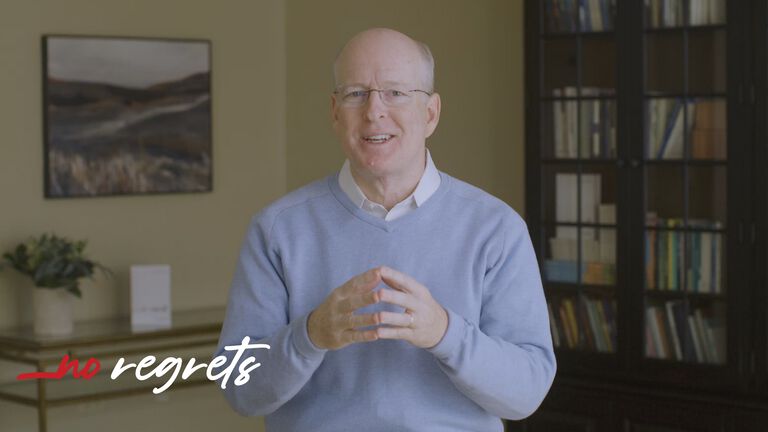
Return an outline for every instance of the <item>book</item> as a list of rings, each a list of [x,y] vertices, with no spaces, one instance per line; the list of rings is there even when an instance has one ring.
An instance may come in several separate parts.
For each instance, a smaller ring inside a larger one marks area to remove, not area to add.
[[[704,351],[706,354],[707,362],[714,363],[718,363],[718,356],[716,351],[715,342],[708,323],[704,317],[701,309],[697,309],[694,313],[696,320],[702,336]]]
[[[555,347],[560,347],[560,335],[554,314],[552,308],[551,302],[547,302],[548,313],[553,343]]]
[[[656,289],[656,249],[657,251],[656,242],[656,238],[657,232],[654,230],[647,230],[645,234],[645,263],[646,267],[645,270],[646,288],[652,290]]]
[[[567,321],[568,325],[571,330],[572,341],[574,342],[574,347],[579,346],[583,346],[584,341],[584,337],[583,333],[579,327],[577,317],[577,313],[574,306],[572,299],[563,299],[563,303],[565,307]]]
[[[674,350],[674,355],[677,360],[682,361],[683,359],[683,353],[680,339],[676,323],[673,307],[674,302],[670,301],[665,303],[665,308],[669,331],[669,337],[672,342],[672,346]]]
[[[703,293],[713,293],[712,284],[712,257],[713,245],[712,238],[713,234],[710,232],[700,232],[700,270],[699,272],[700,276],[698,290],[696,291]]]
[[[657,274],[655,275],[657,282],[656,287],[660,290],[668,290],[668,281],[667,274],[669,269],[668,252],[669,249],[667,244],[669,235],[668,231],[661,230],[657,232],[658,243],[657,248]],[[662,223],[666,224],[666,222],[660,222],[660,226]]]
[[[653,353],[652,357],[666,359],[667,355],[662,339],[661,333],[656,316],[656,308],[652,307],[646,307],[646,328],[651,337],[651,345],[653,348]],[[648,348],[646,352],[650,351]]]
[[[598,345],[597,336],[594,331],[593,327],[591,323],[588,308],[588,300],[580,296],[576,306],[577,317],[581,331],[584,338],[584,342],[589,349],[600,351],[600,345]]]
[[[569,156],[570,157],[576,158],[578,154],[578,103],[574,101],[565,101],[565,123],[564,127],[565,131],[565,141]],[[576,98],[578,95],[578,89],[572,86],[564,87],[563,93],[566,98]]]
[[[720,233],[713,233],[713,247],[712,251],[713,261],[713,286],[712,293],[719,294],[723,292],[722,285],[722,237]],[[715,228],[720,230],[721,226],[720,223],[715,223]]]
[[[707,4],[709,11],[708,17],[709,19],[708,24],[721,24],[725,23],[726,15],[726,9],[725,0],[702,0]]]
[[[677,159],[682,157],[682,125],[684,115],[681,100],[675,100],[671,111],[665,121],[665,125],[658,152],[656,156],[657,159]]]
[[[654,307],[654,314],[659,332],[661,337],[662,345],[662,349],[664,353],[664,358],[667,359],[671,358],[675,355],[670,328],[668,322],[664,308],[660,306],[661,307]]]
[[[653,339],[652,338],[651,330],[649,325],[646,325],[645,327],[644,348],[646,357],[653,358],[658,358],[658,354],[657,354]]]
[[[584,306],[588,319],[591,331],[593,335],[596,349],[600,352],[607,352],[608,348],[604,336],[597,312],[593,301],[587,298],[584,302]]]
[[[589,11],[591,27],[591,31],[601,31],[605,29],[603,16],[602,11],[600,5],[600,0],[589,0]]]
[[[547,281],[567,283],[578,283],[578,265],[577,261],[546,260],[544,264],[544,272]]]
[[[611,351],[611,352],[615,350],[615,344],[613,336],[613,325],[611,321],[610,322],[606,313],[606,307],[604,306],[604,302],[609,300],[604,300],[602,301],[596,300],[594,304],[602,332],[603,339],[605,342],[607,351]]]
[[[695,353],[695,357],[698,362],[705,362],[706,360],[702,351],[703,347],[701,342],[697,324],[694,315],[689,315],[687,318],[689,328]]]
[[[616,204],[598,204],[598,223],[604,225],[616,225]]]
[[[558,310],[563,329],[563,333],[565,334],[567,345],[570,349],[576,346],[576,341],[574,338],[573,331],[570,326],[570,322],[568,318],[566,309],[564,303],[561,301],[559,305]]]
[[[564,107],[565,102],[564,102],[559,99],[555,99],[552,104],[553,116],[552,114],[553,124],[551,128],[553,131],[553,141],[556,158],[566,158],[571,157],[566,146],[565,137],[564,120],[565,116]],[[558,87],[553,90],[553,96],[557,98],[561,97],[561,91]]]
[[[686,302],[682,301],[671,302],[673,303],[671,307],[675,324],[680,342],[683,360],[688,361],[696,361],[697,359],[693,338],[692,329],[689,325],[688,314],[688,306]]]

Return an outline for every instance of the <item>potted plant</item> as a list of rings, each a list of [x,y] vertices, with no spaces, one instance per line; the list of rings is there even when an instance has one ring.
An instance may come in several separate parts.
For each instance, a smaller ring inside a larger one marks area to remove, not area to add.
[[[85,277],[92,278],[97,268],[108,275],[108,269],[84,256],[86,241],[74,241],[54,235],[44,234],[37,238],[32,238],[28,242],[17,245],[14,250],[3,254],[3,259],[12,267],[21,273],[30,277],[35,287],[33,297],[34,320],[33,325],[35,333],[51,335],[68,334],[73,328],[71,300],[73,296],[80,298],[82,295],[79,284],[80,280]]]

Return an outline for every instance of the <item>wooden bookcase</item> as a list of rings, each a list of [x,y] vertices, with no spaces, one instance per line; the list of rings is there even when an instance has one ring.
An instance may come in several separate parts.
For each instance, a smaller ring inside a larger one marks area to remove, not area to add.
[[[538,257],[548,302],[559,371],[546,402],[529,420],[509,423],[510,431],[614,431],[655,432],[768,430],[768,173],[768,65],[768,5],[759,0],[526,0],[526,218]]]

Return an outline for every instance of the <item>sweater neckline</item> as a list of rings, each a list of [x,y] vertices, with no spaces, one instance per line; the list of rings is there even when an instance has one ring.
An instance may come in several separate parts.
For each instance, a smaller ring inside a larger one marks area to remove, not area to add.
[[[441,180],[437,190],[423,204],[407,214],[391,221],[387,221],[381,218],[374,216],[355,205],[343,190],[340,188],[338,180],[338,172],[328,177],[328,185],[332,193],[338,202],[354,216],[362,221],[387,232],[391,232],[398,226],[420,218],[425,214],[431,212],[433,207],[436,207],[438,201],[440,201],[450,186],[450,176],[438,170]]]

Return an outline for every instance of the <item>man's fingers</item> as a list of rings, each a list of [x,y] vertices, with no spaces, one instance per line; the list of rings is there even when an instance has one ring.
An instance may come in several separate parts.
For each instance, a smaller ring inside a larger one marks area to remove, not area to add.
[[[408,327],[412,326],[413,322],[413,315],[406,313],[399,313],[384,311],[382,311],[378,313],[379,315],[379,323],[394,326],[404,327]]]
[[[378,327],[375,331],[379,339],[403,339],[407,340],[411,338],[414,334],[414,330],[406,327]]]
[[[380,272],[382,281],[391,287],[399,291],[416,294],[418,295],[423,293],[426,288],[414,279],[403,273],[388,267],[382,267]]]
[[[378,339],[378,335],[376,329],[363,331],[353,330],[348,330],[344,331],[342,335],[342,339],[345,344],[374,341]]]
[[[381,281],[381,271],[379,267],[376,267],[360,274],[347,281],[342,287],[340,294],[344,297],[352,296],[359,293],[363,293],[371,290],[377,286]]]
[[[373,304],[377,303],[377,293],[372,291],[363,294],[355,295],[345,298],[341,299],[339,302],[339,312],[344,313],[351,313],[363,307]]]
[[[390,289],[382,289],[378,291],[378,296],[381,302],[385,302],[399,306],[409,310],[418,310],[418,300],[413,294],[397,291]]]
[[[370,314],[352,314],[347,318],[348,322],[348,328],[353,328],[369,326],[373,326],[379,324],[379,318],[375,312]]]

